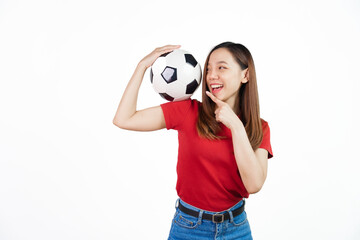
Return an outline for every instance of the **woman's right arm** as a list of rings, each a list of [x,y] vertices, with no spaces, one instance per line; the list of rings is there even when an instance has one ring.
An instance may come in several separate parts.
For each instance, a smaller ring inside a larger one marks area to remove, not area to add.
[[[152,52],[141,60],[137,66],[125,90],[119,105],[117,111],[113,120],[113,124],[121,128],[129,130],[140,131],[149,131],[158,130],[166,127],[163,113],[161,107],[157,106],[141,110],[136,110],[137,101],[139,89],[143,79],[146,69],[152,65],[159,56],[180,47],[179,45],[168,45],[160,48],[157,48]]]

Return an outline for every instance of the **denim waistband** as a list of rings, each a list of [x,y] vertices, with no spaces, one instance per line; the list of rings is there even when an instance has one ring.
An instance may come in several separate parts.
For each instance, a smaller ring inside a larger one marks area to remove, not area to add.
[[[176,207],[178,206],[178,202],[179,202],[184,206],[187,208],[197,211],[212,214],[219,213],[219,214],[231,211],[236,209],[242,206],[245,199],[240,200],[238,203],[228,209],[221,211],[217,212],[204,210],[193,206],[183,201],[182,199],[178,198],[176,202]]]

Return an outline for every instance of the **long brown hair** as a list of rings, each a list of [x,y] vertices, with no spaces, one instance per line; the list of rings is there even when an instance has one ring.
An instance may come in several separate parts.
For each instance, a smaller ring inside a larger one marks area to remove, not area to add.
[[[216,121],[214,112],[216,107],[214,102],[207,96],[205,92],[210,90],[209,89],[206,82],[208,61],[212,52],[220,48],[225,48],[229,51],[240,66],[242,70],[248,68],[248,82],[242,84],[239,90],[235,105],[236,114],[240,115],[240,118],[245,127],[245,129],[251,145],[255,151],[261,143],[263,137],[262,130],[262,123],[260,117],[260,112],[259,101],[256,77],[255,68],[252,56],[249,50],[245,46],[231,42],[223,42],[212,49],[205,60],[202,88],[202,103],[199,108],[199,113],[197,121],[197,130],[200,136],[213,140],[222,138],[217,135],[220,132],[221,128],[218,122]]]

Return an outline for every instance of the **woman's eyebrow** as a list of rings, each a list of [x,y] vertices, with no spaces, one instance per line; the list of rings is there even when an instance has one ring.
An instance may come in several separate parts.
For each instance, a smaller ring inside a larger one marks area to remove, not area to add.
[[[227,65],[229,64],[225,61],[219,61],[215,63],[218,64],[227,64]],[[208,64],[211,65],[210,61]]]

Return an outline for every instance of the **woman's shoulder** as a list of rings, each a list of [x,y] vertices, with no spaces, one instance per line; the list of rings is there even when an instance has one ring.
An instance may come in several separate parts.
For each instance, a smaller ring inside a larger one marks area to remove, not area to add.
[[[172,102],[178,105],[190,106],[197,109],[200,105],[201,106],[202,103],[198,100],[196,99],[192,99],[190,98],[188,99],[175,102]]]
[[[264,131],[268,131],[269,129],[269,125],[267,121],[262,118],[260,118],[262,125],[263,132]]]
[[[198,105],[202,103],[196,99],[194,99],[188,98],[188,99],[177,101],[167,102],[163,104],[169,104],[184,105],[192,105],[190,104]]]
[[[262,125],[267,124],[268,124],[268,122],[262,118],[260,118]]]
[[[192,99],[191,98],[187,99],[179,101],[168,102],[161,104],[161,107],[165,110],[177,111],[181,115],[186,114],[190,111],[191,112],[197,112],[199,107],[201,104],[201,102],[196,99]]]
[[[202,104],[199,100],[195,99],[189,99],[191,100],[193,104],[195,104],[199,106]]]
[[[263,148],[267,150],[268,152],[268,159],[272,158],[273,157],[272,146],[271,148],[270,137],[270,130],[268,122],[261,118],[260,118],[262,123],[263,137],[262,142],[259,147],[259,148]]]
[[[189,105],[190,105],[190,110],[191,108],[193,112],[198,112],[199,109],[202,103],[199,100],[195,99],[189,99],[187,100]]]

